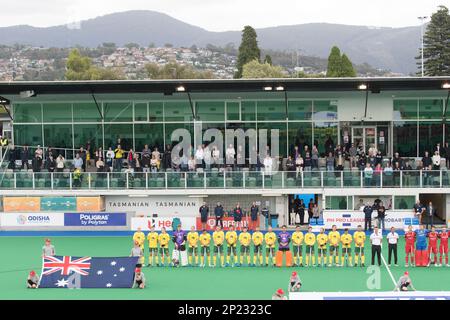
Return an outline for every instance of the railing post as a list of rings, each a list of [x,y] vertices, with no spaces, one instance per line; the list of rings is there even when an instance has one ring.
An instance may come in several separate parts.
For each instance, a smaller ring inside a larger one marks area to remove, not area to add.
[[[223,180],[223,186],[225,190],[226,188],[226,169],[224,169],[223,174],[224,179]]]
[[[403,174],[402,170],[398,171],[400,172],[400,188],[403,188]]]
[[[129,172],[126,172],[126,189],[129,189]]]
[[[184,173],[185,177],[185,189],[187,189],[187,172]]]
[[[303,190],[304,188],[304,177],[303,172],[305,171],[301,170],[300,172],[301,182],[301,186]]]
[[[443,183],[442,178],[443,178],[442,174],[442,170],[440,168],[439,172],[440,176],[440,187],[441,189],[443,185],[442,181]]]
[[[262,188],[265,189],[265,172],[263,171],[261,171],[262,177]]]
[[[107,188],[109,191],[110,187],[110,173],[108,170],[107,175]]]
[[[72,172],[70,172],[69,175],[69,187],[71,190],[73,186],[72,179]]]
[[[34,191],[35,187],[35,172],[33,172],[32,177],[32,188]]]
[[[282,177],[282,187],[284,190],[285,186],[285,172],[283,171],[281,171]]]
[[[164,173],[165,177],[165,189],[168,189],[168,176],[167,172]]]
[[[53,191],[54,187],[54,172],[51,172],[51,176],[50,174],[51,180],[51,188]]]
[[[420,187],[423,187],[423,170],[420,170]]]
[[[89,172],[88,175],[88,189],[91,189],[91,172]]]
[[[245,175],[245,171],[242,171],[243,177],[243,187],[245,190],[246,186]]]
[[[206,171],[203,171],[203,181],[204,179],[203,184],[205,190],[207,186],[206,179]]]
[[[380,174],[380,188],[383,188],[383,171],[381,171]]]
[[[145,188],[148,189],[148,171],[146,171],[145,174]]]
[[[344,188],[344,184],[343,175],[344,171],[339,172],[342,174],[340,174],[341,176],[341,188]]]
[[[363,188],[364,187],[363,178],[363,171],[360,171],[360,187]]]
[[[13,176],[14,178],[14,182],[13,180],[14,184],[14,189],[18,188],[17,187],[17,174],[18,173],[14,172]]]
[[[323,170],[321,170],[320,173],[320,185],[323,190],[324,184],[323,177],[324,179],[323,174]]]

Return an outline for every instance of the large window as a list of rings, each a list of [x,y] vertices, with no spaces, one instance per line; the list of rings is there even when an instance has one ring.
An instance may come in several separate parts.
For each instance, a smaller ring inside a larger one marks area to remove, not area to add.
[[[193,148],[194,144],[194,129],[193,124],[189,123],[177,123],[175,124],[165,124],[165,144],[168,145],[168,144],[173,146],[181,142],[181,140],[177,140],[172,141],[171,138],[172,138],[172,134],[178,129],[185,129],[189,132],[191,137],[190,141],[188,141],[192,146]],[[175,137],[176,140],[178,137]]]
[[[13,108],[14,112],[14,122],[19,123],[38,123],[42,122],[42,115],[41,104],[37,103],[32,103],[24,104],[18,103],[20,104],[14,104]]]
[[[200,102],[196,102],[196,115],[199,121],[225,121],[225,105],[224,101],[202,101]]]
[[[133,124],[104,124],[104,140],[106,150],[110,145],[114,149],[120,141],[121,148],[127,151],[133,147]]]
[[[256,119],[256,102],[254,101],[242,101],[241,104],[241,120],[244,121],[255,121]]]
[[[104,102],[103,105],[104,114],[104,118],[106,122],[127,122],[132,121],[132,102]]]
[[[310,120],[312,116],[312,105],[313,105],[312,101],[289,101],[288,104],[288,116],[289,120]]]
[[[163,102],[149,102],[149,121],[152,122],[162,122],[164,119],[163,104],[164,106]]]
[[[289,154],[293,155],[295,146],[298,146],[300,152],[303,150],[305,145],[308,145],[311,149],[312,143],[312,122],[288,122],[288,138]]]
[[[325,143],[330,136],[334,143],[337,144],[338,140],[338,122],[314,122],[314,144],[316,144],[320,155],[324,157],[325,151]]]
[[[435,147],[437,143],[443,144],[442,137],[443,139],[443,126],[442,122],[427,122],[419,121],[419,156],[423,156],[425,151],[429,151],[430,156],[431,156]]]
[[[69,149],[73,149],[72,140],[72,125],[60,125],[62,124],[54,125],[49,125],[45,124],[44,127],[44,143],[46,147],[60,148]]]
[[[32,146],[43,145],[42,134],[42,125],[14,125],[14,140],[16,145],[21,146],[27,145]]]
[[[164,149],[164,133],[163,124],[134,124],[135,147],[136,151],[141,152],[145,144],[148,144],[150,148],[157,147],[160,151]]]
[[[192,121],[193,119],[192,110],[189,101],[168,101],[164,103],[164,109],[165,121],[176,121],[180,122],[187,121]]]
[[[318,121],[324,121],[337,120],[337,103],[336,101],[320,100],[316,100],[318,101],[314,101],[313,110],[314,111],[313,116],[313,120]]]
[[[74,144],[74,148],[78,149],[79,147],[84,146],[89,142],[93,151],[99,147],[103,147],[103,128],[101,124],[74,124],[74,132],[73,136]],[[106,149],[110,146],[109,145],[105,145]]]
[[[148,120],[148,107],[147,103],[143,102],[137,102],[135,103],[134,104],[134,121],[139,122],[147,122]]]
[[[419,100],[419,118],[422,119],[441,119],[443,114],[443,101],[440,99],[435,99],[431,100]]]
[[[73,106],[73,116],[74,122],[99,122],[101,121],[101,117],[98,108],[99,106],[100,110],[101,110],[102,106],[100,102],[98,102],[98,106],[93,102],[85,102],[81,103],[74,103]]]
[[[286,120],[286,108],[284,100],[271,100],[267,101],[257,101],[257,118],[259,121]]]
[[[417,122],[413,121],[414,122],[394,122],[393,144],[393,149],[394,153],[397,152],[403,157],[417,157]]]
[[[72,122],[72,103],[44,103],[43,106],[43,122],[51,123],[54,122]]]
[[[270,147],[271,152],[271,156],[275,156],[275,152],[278,152],[274,149],[275,145],[271,142],[274,137],[274,130],[278,130],[279,134],[278,144],[279,146],[278,155],[284,158],[287,157],[287,124],[284,122],[275,122],[273,123],[258,123],[258,139],[261,139],[262,137],[260,134],[260,129],[267,129],[267,135],[266,137],[268,146]],[[276,141],[274,138],[274,143]]]
[[[394,196],[394,209],[397,210],[411,210],[412,207],[413,209],[416,199],[415,201],[415,196]]]
[[[325,205],[325,209],[328,210],[351,210],[353,209],[352,196],[327,196],[326,198]]]
[[[418,101],[416,100],[394,100],[394,120],[415,119],[417,119],[418,115]]]

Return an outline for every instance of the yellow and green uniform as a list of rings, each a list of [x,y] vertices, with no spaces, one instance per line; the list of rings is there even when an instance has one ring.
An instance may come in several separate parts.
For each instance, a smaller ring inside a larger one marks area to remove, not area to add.
[[[222,266],[224,264],[224,260],[223,251],[222,249],[225,238],[224,232],[222,231],[215,231],[213,234],[214,249],[214,253],[213,260],[214,265],[216,265],[216,257],[218,253],[220,256]]]
[[[302,248],[304,237],[303,233],[300,231],[296,231],[294,232],[293,232],[291,237],[293,246],[294,260],[295,265],[303,263]]]
[[[199,237],[200,247],[201,253],[200,251],[200,256],[201,264],[204,265],[204,257],[205,253],[206,253],[208,261],[208,265],[212,264],[211,263],[210,258],[210,251],[211,235],[208,233],[204,234],[202,233]]]
[[[153,258],[155,258],[156,262],[157,265],[158,263],[158,254],[157,250],[158,246],[158,233],[156,232],[149,232],[147,236],[147,238],[149,249],[149,264],[152,265],[153,265]]]
[[[257,231],[252,234],[252,240],[254,247],[254,251],[253,262],[256,266],[256,263],[259,256],[259,262],[261,266],[263,264],[262,249],[262,245],[264,240],[264,236],[262,232]]]
[[[318,263],[321,264],[322,264],[322,259],[326,262],[326,252],[327,248],[328,236],[324,233],[319,233],[316,238],[316,240],[318,244]]]
[[[310,232],[309,232],[304,235],[304,240],[306,247],[306,265],[309,265],[309,258],[311,258],[312,265],[316,264],[315,263],[315,259],[314,246],[316,241],[316,237],[314,233]]]
[[[133,243],[138,242],[138,243],[144,253],[144,244],[146,237],[144,233],[145,232],[139,231],[141,232],[136,231],[133,235]],[[140,263],[143,264],[145,263],[145,258],[143,255],[141,259],[140,258]]]
[[[236,231],[228,231],[225,236],[227,243],[227,263],[230,263],[231,252],[232,254],[233,252],[235,263],[238,261],[236,248],[237,244],[238,237]]]
[[[341,262],[343,266],[345,261],[345,254],[347,254],[348,258],[349,265],[353,265],[352,264],[351,245],[353,238],[351,234],[345,233],[341,236],[342,250],[342,255]]]
[[[198,257],[197,248],[199,239],[199,235],[198,232],[194,231],[192,231],[187,234],[188,247],[189,259],[189,264],[192,264],[193,257],[191,256],[194,255],[195,257],[195,264],[198,264]]]
[[[366,239],[366,235],[364,231],[356,231],[353,236],[355,244],[355,264],[358,264],[359,260],[359,255],[361,255],[361,263],[364,264],[365,262],[364,248]]]
[[[161,263],[163,264],[166,262],[164,261],[170,262],[169,251],[169,245],[170,237],[168,233],[161,233],[158,237],[159,246],[160,246]]]
[[[335,263],[338,264],[339,262],[338,252],[340,239],[340,235],[338,231],[331,231],[328,233],[329,249],[330,249],[329,264],[331,265],[333,261],[332,259],[333,253],[335,256]]]
[[[250,262],[250,245],[252,238],[251,234],[248,232],[241,232],[238,238],[240,245],[240,263],[243,264],[244,255],[248,256],[247,257],[247,263],[249,266]]]
[[[275,264],[275,246],[277,238],[276,234],[273,232],[267,232],[264,237],[264,238],[266,245],[266,265],[268,264],[269,260],[269,255],[273,256],[272,257],[272,261],[274,266]]]

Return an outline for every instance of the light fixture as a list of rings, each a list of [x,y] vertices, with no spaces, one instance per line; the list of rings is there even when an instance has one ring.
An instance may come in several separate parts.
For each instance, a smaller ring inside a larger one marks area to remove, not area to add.
[[[450,82],[446,82],[442,84],[442,88],[445,89],[450,89]]]
[[[284,91],[284,86],[280,85],[276,87],[275,90],[278,91]]]
[[[25,91],[21,91],[20,93],[20,97],[23,98],[30,98],[36,96],[36,94],[34,90],[27,90]]]
[[[273,87],[271,86],[266,86],[262,88],[264,89],[262,90],[267,91],[272,91]]]
[[[177,92],[185,92],[186,90],[186,88],[184,86],[180,85],[181,86],[177,86],[176,89]]]
[[[358,89],[361,90],[366,90],[367,89],[367,85],[363,83],[363,84],[358,85]]]

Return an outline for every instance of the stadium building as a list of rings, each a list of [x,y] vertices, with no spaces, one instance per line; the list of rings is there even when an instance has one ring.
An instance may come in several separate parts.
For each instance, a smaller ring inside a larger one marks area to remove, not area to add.
[[[9,144],[2,147],[0,186],[2,201],[1,228],[5,230],[32,229],[75,229],[81,227],[96,230],[129,230],[138,226],[148,227],[150,221],[158,226],[169,225],[174,216],[179,217],[184,225],[195,225],[200,204],[206,200],[212,210],[219,200],[228,212],[239,202],[246,212],[253,201],[279,218],[272,223],[294,226],[296,219],[296,198],[318,203],[323,223],[328,227],[332,224],[353,228],[365,221],[359,204],[381,200],[389,210],[385,224],[401,227],[413,218],[413,205],[418,199],[424,204],[432,201],[437,210],[434,223],[442,225],[450,220],[450,177],[445,144],[450,138],[449,109],[450,77],[410,78],[289,79],[237,80],[98,81],[74,82],[0,82],[0,102],[3,106],[0,125],[3,138],[9,138]],[[220,165],[185,171],[161,163],[153,172],[127,171],[126,158],[130,148],[140,154],[147,143],[152,151],[157,147],[161,155],[179,142],[171,136],[176,129],[185,129],[190,135],[193,155],[200,144],[209,144],[207,129],[216,129],[223,134],[224,140],[220,155],[224,156],[229,145],[238,150],[239,140],[227,135],[227,130],[256,130],[258,139],[244,138],[245,163],[241,165]],[[123,164],[118,170],[97,172],[94,157],[99,147],[116,149],[118,143],[125,151]],[[247,157],[253,149],[261,152],[259,140],[264,138],[262,129],[267,129],[267,144],[273,153],[276,143],[271,138],[278,134],[278,155],[273,156],[271,169],[264,168],[264,163],[250,164]],[[317,167],[292,170],[287,167],[288,157],[295,157],[295,146],[301,155],[307,146],[310,153],[314,144],[318,147]],[[348,152],[353,143],[359,154],[368,154],[375,150],[382,152],[381,171],[367,174],[356,155],[353,160]],[[74,172],[72,162],[81,147],[89,150],[91,159],[83,172]],[[65,158],[64,169],[54,171],[46,166],[48,147]],[[438,148],[440,156],[439,165],[424,166],[423,158],[427,150],[432,157]],[[43,161],[36,170],[32,159],[37,149],[43,149]],[[387,170],[396,152],[402,159],[401,167]],[[331,170],[328,165],[329,150],[333,150],[334,164]],[[25,145],[29,147],[26,168],[22,163]],[[337,146],[342,146],[342,156],[334,152]],[[79,220],[68,218],[71,213],[79,215]],[[263,217],[260,225],[267,226]]]

